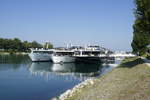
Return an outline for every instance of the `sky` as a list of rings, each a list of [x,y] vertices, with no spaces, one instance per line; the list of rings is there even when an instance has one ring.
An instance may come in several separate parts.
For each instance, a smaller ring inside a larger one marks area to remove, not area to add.
[[[99,45],[108,48],[112,50],[121,50],[132,51],[131,44],[133,35],[133,31],[132,26],[134,22],[134,13],[133,15],[134,4],[133,0],[0,0],[0,37],[5,38],[13,38],[17,37],[24,41],[24,40],[31,41],[35,40],[41,43],[48,41],[52,43],[55,47],[60,46],[66,46],[67,43],[71,43],[75,45],[84,45],[88,44],[95,45]]]

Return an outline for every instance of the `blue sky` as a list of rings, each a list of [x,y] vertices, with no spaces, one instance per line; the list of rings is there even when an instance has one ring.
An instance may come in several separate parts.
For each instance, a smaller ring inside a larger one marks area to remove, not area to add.
[[[48,41],[52,42],[56,46],[65,46],[65,44],[69,43],[85,45],[86,44],[98,44],[107,48],[114,50],[131,50],[131,46],[132,36],[133,31],[132,26],[134,22],[134,18],[133,11],[134,5],[133,0],[0,0],[0,37],[7,38],[12,38],[17,37],[22,40],[26,40],[31,41],[35,40],[41,43]]]

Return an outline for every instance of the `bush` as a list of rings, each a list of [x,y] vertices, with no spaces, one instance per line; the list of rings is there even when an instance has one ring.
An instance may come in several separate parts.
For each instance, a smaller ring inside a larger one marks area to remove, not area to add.
[[[145,57],[150,60],[150,56]]]

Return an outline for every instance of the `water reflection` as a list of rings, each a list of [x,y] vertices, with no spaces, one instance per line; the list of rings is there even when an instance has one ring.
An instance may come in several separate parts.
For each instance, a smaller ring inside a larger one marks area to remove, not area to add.
[[[76,63],[59,64],[55,64],[48,62],[46,62],[32,63],[28,57],[29,56],[19,55],[6,55],[4,56],[0,56],[0,100],[11,100],[9,99],[18,100],[48,100],[53,97],[59,95],[68,89],[69,89],[83,81],[88,78],[91,78],[99,76],[111,70],[115,64],[110,64],[108,63],[100,65],[101,64],[88,64],[82,63],[74,64]],[[22,91],[19,90],[24,90]],[[40,90],[40,95],[39,93]],[[18,95],[15,94],[20,94]]]
[[[70,75],[80,79],[85,79],[91,77],[95,77],[100,75],[102,70],[101,71],[102,67],[100,64],[90,64],[76,63],[78,64],[74,63],[58,64],[54,64],[47,62],[42,62],[38,63],[33,63],[31,64],[29,69],[32,74],[35,75],[48,76],[49,74],[51,78],[52,74],[59,75]]]
[[[109,71],[113,68],[114,68],[115,64],[110,64],[108,63],[100,65],[101,64],[86,64],[82,63],[74,64],[76,63],[59,64],[55,64],[48,62],[46,62],[32,63],[28,57],[29,56],[21,55],[6,55],[4,56],[0,56],[0,100],[12,100],[10,99],[17,100],[48,100],[51,98],[59,95],[68,89],[69,89],[83,81],[87,79],[88,78],[94,78],[108,72]],[[22,90],[24,91],[19,91]],[[15,95],[18,94],[20,95]]]
[[[65,64],[52,64],[51,69],[53,72],[62,73],[68,73],[75,72],[76,68],[75,64],[73,63],[69,63]]]
[[[14,70],[18,70],[19,69],[21,65],[25,64],[29,64],[30,62],[30,60],[29,60],[27,55],[0,55],[0,71],[8,70],[13,69]]]
[[[12,69],[14,70],[18,70],[20,67],[20,66],[24,65],[30,71],[32,75],[38,75],[42,76],[47,79],[54,77],[57,75],[58,77],[60,76],[64,76],[66,77],[68,75],[79,79],[82,80],[93,77],[96,77],[108,72],[110,70],[113,68],[113,64],[117,62],[112,61],[110,62],[105,62],[107,63],[102,65],[100,64],[94,64],[76,63],[72,63],[58,64],[54,64],[50,62],[39,62],[37,63],[31,62],[27,55],[0,55],[0,62],[1,66],[0,67],[0,71]]]
[[[26,64],[30,62],[30,60],[28,56],[26,55],[17,55],[13,54],[15,55],[11,54],[13,55],[0,55],[0,64]]]
[[[112,61],[105,64],[94,64],[76,63],[72,63],[58,64],[54,64],[50,62],[31,62],[27,55],[0,55],[0,62],[1,66],[0,67],[0,71],[4,70],[8,70],[11,69],[16,70],[20,68],[23,65],[30,71],[32,75],[39,75],[45,77],[52,77],[54,75],[64,76],[65,75],[70,75],[77,78],[81,79],[85,79],[91,77],[96,77],[100,75],[105,73],[113,68],[113,64],[117,62]]]

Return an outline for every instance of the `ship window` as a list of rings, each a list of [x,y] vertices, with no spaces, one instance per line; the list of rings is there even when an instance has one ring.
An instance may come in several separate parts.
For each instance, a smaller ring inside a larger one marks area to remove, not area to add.
[[[50,51],[33,51],[33,53],[43,53],[52,54],[54,52]]]

